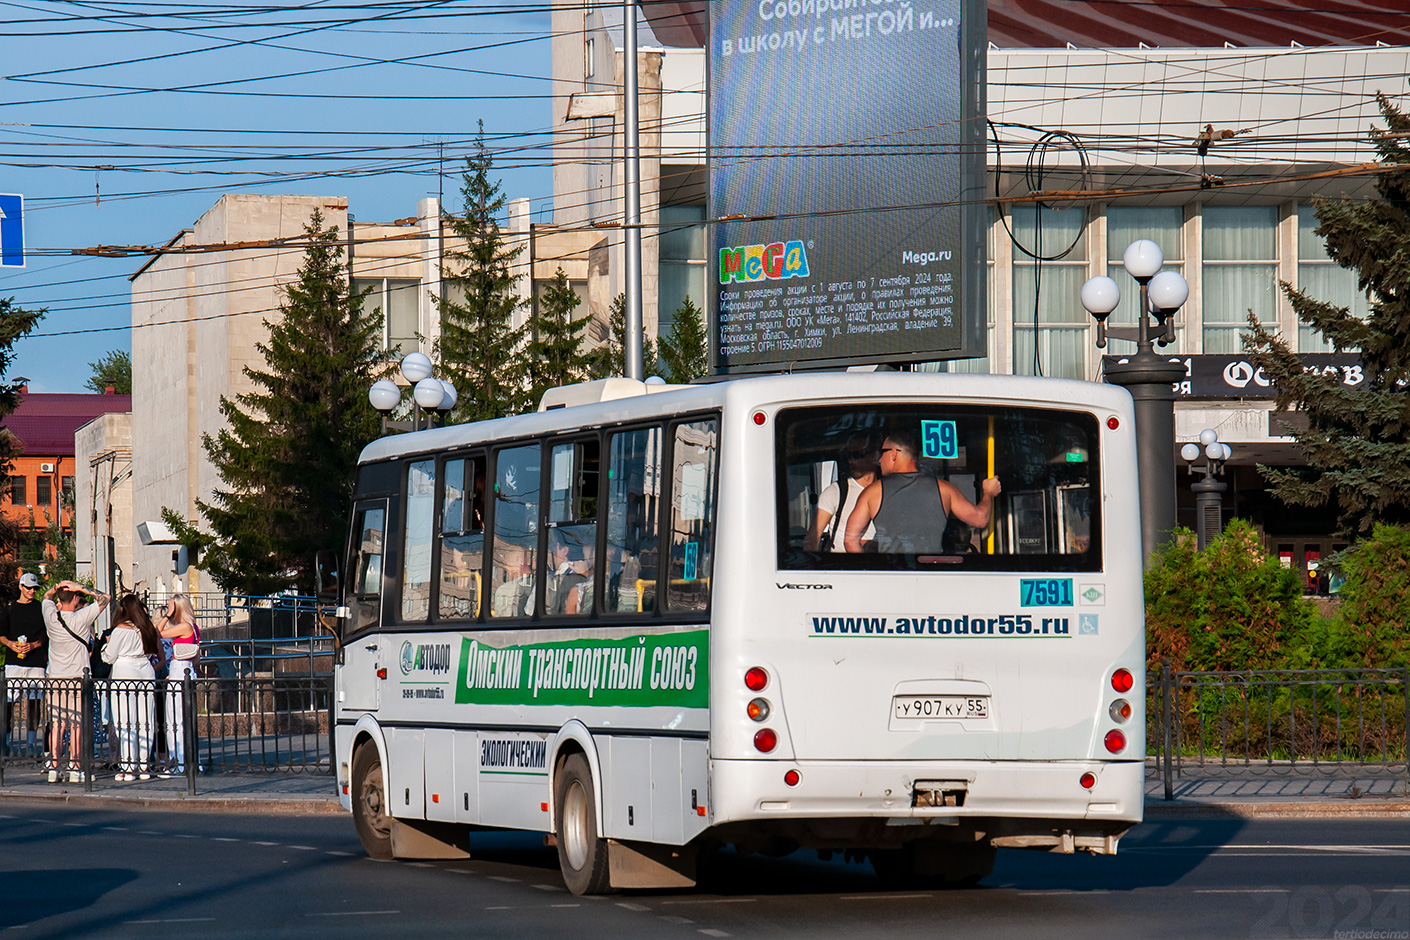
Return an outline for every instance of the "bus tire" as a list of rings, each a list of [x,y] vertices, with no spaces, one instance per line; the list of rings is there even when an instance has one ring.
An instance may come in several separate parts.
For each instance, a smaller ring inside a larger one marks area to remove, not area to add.
[[[353,759],[351,774],[351,800],[355,827],[361,843],[371,858],[381,860],[393,859],[391,836],[392,817],[387,813],[386,789],[381,761],[376,746],[369,742],[358,748]]]
[[[602,837],[596,811],[595,789],[587,761],[580,753],[567,756],[558,774],[555,787],[556,844],[560,865],[567,886],[572,893],[578,896],[607,893],[610,889],[607,841]]]

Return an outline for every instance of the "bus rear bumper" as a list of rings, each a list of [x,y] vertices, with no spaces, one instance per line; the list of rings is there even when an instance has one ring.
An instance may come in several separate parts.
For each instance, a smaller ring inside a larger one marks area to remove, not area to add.
[[[1047,847],[1053,826],[1071,822],[1076,830],[1119,834],[1142,820],[1145,764],[1135,761],[794,761],[714,760],[712,778],[712,820],[715,825],[774,819],[873,819],[890,826],[938,825],[983,819],[1007,822],[986,827],[1014,847],[1040,847],[1023,841],[1030,834]],[[790,787],[784,777],[791,769],[798,773],[797,784]],[[1083,776],[1090,773],[1094,779],[1090,788],[1083,786]],[[1031,820],[1036,824],[1028,834],[1021,820]]]

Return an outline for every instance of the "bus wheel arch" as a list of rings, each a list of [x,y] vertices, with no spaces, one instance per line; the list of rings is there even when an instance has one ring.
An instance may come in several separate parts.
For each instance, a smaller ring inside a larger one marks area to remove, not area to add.
[[[391,834],[392,819],[387,798],[388,791],[381,745],[371,734],[363,732],[354,740],[350,774],[350,794],[355,827],[360,841],[370,857],[379,860],[389,860],[393,858]]]
[[[603,772],[595,740],[585,725],[575,719],[561,727],[552,743],[551,777],[549,781],[550,797],[557,797],[558,778],[567,759],[571,754],[580,753],[586,762],[593,783],[594,811],[599,822],[604,818]],[[552,814],[551,825],[556,833],[558,822],[556,800],[551,799],[550,810]]]

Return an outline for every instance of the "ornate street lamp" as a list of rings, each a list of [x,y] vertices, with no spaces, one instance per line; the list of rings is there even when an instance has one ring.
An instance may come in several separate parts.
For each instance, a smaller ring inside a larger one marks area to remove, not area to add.
[[[413,420],[409,430],[422,430],[422,411],[448,413],[458,401],[458,394],[453,384],[431,376],[433,369],[430,358],[419,352],[413,352],[404,357],[401,364],[402,376],[413,391]],[[383,378],[373,383],[368,392],[369,403],[382,414],[384,431],[397,424],[388,420],[387,415],[401,404],[403,386]],[[429,413],[426,426],[430,426]]]
[[[1081,287],[1081,302],[1098,323],[1097,348],[1106,348],[1107,337],[1136,341],[1138,352],[1104,367],[1106,381],[1126,388],[1134,399],[1143,554],[1148,565],[1153,552],[1168,538],[1175,525],[1176,510],[1174,466],[1169,452],[1174,439],[1174,384],[1184,378],[1184,367],[1176,360],[1154,353],[1154,344],[1166,345],[1173,340],[1173,317],[1188,296],[1188,283],[1175,271],[1161,271],[1164,256],[1156,242],[1142,238],[1130,244],[1123,255],[1123,268],[1138,282],[1140,294],[1136,328],[1107,327],[1106,320],[1119,304],[1121,291],[1115,280],[1106,276],[1092,277]]]
[[[1222,497],[1228,485],[1220,479],[1225,464],[1232,455],[1232,447],[1219,441],[1216,430],[1206,428],[1200,432],[1198,444],[1191,442],[1182,446],[1181,453],[1192,475],[1195,471],[1194,463],[1202,454],[1207,460],[1201,469],[1204,475],[1190,486],[1196,497],[1197,535],[1197,548],[1203,552],[1209,541],[1222,531]]]

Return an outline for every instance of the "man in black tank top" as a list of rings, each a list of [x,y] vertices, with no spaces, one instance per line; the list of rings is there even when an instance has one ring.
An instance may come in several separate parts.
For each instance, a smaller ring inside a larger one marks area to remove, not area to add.
[[[948,518],[952,516],[981,530],[989,524],[993,500],[1001,491],[1000,481],[994,476],[983,481],[978,505],[969,502],[955,485],[920,472],[917,463],[919,449],[915,436],[897,430],[889,434],[883,443],[880,466],[882,477],[864,490],[847,522],[845,545],[847,551],[916,554],[941,554],[942,538]],[[870,523],[875,526],[875,539],[865,543],[861,539]]]

